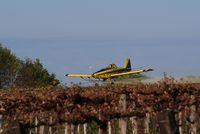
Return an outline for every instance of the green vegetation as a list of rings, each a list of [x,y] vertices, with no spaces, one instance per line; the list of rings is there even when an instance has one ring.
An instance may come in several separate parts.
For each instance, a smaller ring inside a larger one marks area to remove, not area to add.
[[[21,68],[19,72],[19,74],[16,80],[15,85],[21,87],[25,86],[28,87],[44,87],[48,85],[56,85],[58,84],[58,80],[55,79],[55,74],[49,74],[49,73],[46,68],[45,70],[42,64],[41,64],[39,59],[37,59],[34,61],[30,60],[32,59],[27,59],[24,61],[22,61]]]
[[[13,85],[18,73],[20,66],[20,61],[14,54],[13,55],[9,49],[2,47],[1,43],[0,45],[0,88],[5,87],[9,87],[7,86]]]
[[[16,55],[12,53],[10,49],[3,47],[0,43],[0,88],[5,88],[13,86],[22,87],[38,87],[55,86],[59,84],[59,81],[55,78],[55,74],[50,74],[47,69],[45,69],[39,59],[33,60],[29,59],[23,60],[21,60],[15,56]]]

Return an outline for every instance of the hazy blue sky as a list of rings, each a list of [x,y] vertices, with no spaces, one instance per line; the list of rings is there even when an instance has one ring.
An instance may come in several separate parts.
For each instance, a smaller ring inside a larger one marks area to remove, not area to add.
[[[89,66],[93,66],[94,72],[112,61],[119,65],[123,65],[123,61],[125,57],[130,57],[135,66],[143,66],[156,68],[155,72],[150,73],[147,75],[162,75],[163,71],[173,75],[200,75],[200,63],[198,63],[200,55],[200,0],[146,0],[82,0],[34,0],[30,1],[26,0],[19,0],[15,1],[7,0],[2,0],[0,6],[0,41],[5,46],[11,49],[18,56],[22,58],[27,57],[36,58],[40,58],[45,67],[57,74],[58,78],[65,82],[70,80],[62,75],[66,73],[90,73]]]
[[[43,0],[34,0],[30,1],[26,0],[19,0],[15,1],[11,0],[1,0],[0,9],[0,36],[5,37],[34,37],[38,38],[49,37],[71,37],[78,38],[76,37],[113,38],[122,38],[129,39],[141,37],[151,38],[152,37],[199,37],[200,33],[200,0],[124,0],[126,1],[118,0]]]

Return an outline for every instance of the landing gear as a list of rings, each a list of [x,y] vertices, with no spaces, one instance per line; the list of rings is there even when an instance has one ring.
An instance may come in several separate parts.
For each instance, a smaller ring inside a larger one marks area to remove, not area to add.
[[[113,85],[114,83],[114,79],[108,79],[110,84]]]

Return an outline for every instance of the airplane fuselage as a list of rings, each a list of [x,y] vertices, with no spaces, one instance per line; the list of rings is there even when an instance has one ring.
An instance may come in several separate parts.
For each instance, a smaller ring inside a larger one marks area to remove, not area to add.
[[[111,75],[114,74],[126,72],[132,71],[131,70],[130,68],[105,68],[103,69],[102,69],[92,74],[92,77],[102,79],[106,79],[110,78]]]

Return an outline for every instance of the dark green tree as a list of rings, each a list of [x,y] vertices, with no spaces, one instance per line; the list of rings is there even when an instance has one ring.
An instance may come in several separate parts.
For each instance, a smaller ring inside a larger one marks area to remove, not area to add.
[[[34,60],[34,61],[30,59],[26,59],[26,60],[22,62],[22,66],[20,70],[19,75],[15,83],[16,86],[25,87],[43,87],[53,85],[51,86],[55,86],[60,83],[59,82],[55,77],[55,74],[49,74],[49,72],[44,68],[42,64],[41,64],[39,59]]]
[[[20,69],[20,60],[12,53],[11,52],[9,49],[4,47],[0,44],[0,88],[7,87],[11,86],[15,81],[18,75],[18,73]]]
[[[59,81],[56,79],[55,74],[50,74],[47,69],[44,68],[39,59],[33,60],[27,58],[27,59],[22,61],[15,56],[15,54],[11,53],[11,50],[5,47],[2,47],[1,43],[0,45],[0,89],[6,87],[16,86],[19,87],[38,87],[55,86],[59,84]]]

